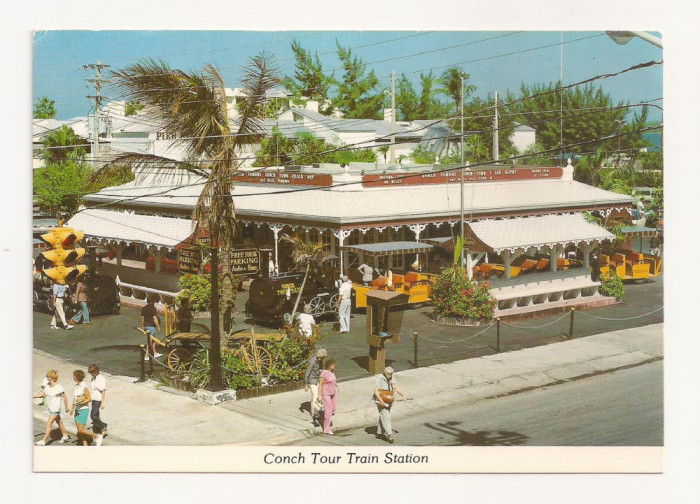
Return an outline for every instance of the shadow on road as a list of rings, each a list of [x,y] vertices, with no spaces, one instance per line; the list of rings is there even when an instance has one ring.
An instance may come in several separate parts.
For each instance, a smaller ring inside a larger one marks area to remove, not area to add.
[[[451,421],[441,423],[429,423],[423,424],[427,427],[434,430],[454,437],[455,441],[451,445],[458,446],[517,446],[526,444],[529,437],[516,432],[504,431],[481,431],[469,432],[458,427],[462,422]]]

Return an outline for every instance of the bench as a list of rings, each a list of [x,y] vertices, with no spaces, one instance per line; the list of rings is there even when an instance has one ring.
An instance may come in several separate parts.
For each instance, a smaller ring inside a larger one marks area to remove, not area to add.
[[[601,282],[593,282],[588,274],[572,277],[556,278],[543,281],[501,287],[492,289],[491,293],[497,301],[499,310],[503,310],[517,306],[522,307],[534,304],[542,304],[561,300],[563,298],[568,300],[580,297],[589,297],[596,294]]]

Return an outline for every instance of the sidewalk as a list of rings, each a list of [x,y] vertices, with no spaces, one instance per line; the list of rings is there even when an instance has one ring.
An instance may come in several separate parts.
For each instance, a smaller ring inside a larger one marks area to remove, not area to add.
[[[391,417],[396,420],[425,411],[448,407],[453,403],[468,404],[487,398],[510,394],[663,358],[663,324],[658,324],[612,332],[516,351],[398,372],[394,376],[411,401],[395,403]],[[308,403],[309,397],[304,390],[211,406],[192,399],[189,394],[159,389],[157,382],[134,383],[135,378],[106,375],[108,382],[106,405],[100,416],[109,424],[110,433],[104,445],[162,445],[166,446],[249,445],[279,445],[320,433],[322,429],[313,427],[308,413],[301,408],[302,403]],[[337,431],[375,425],[377,420],[377,410],[371,398],[375,377],[368,377],[339,383],[338,404],[334,424]],[[73,390],[72,371],[79,368],[68,361],[34,350],[33,390],[38,391],[40,380],[49,368],[59,371],[59,379],[70,398]],[[34,419],[46,421],[48,413],[44,406],[33,406]],[[66,423],[70,435],[75,439],[75,427],[71,418]]]

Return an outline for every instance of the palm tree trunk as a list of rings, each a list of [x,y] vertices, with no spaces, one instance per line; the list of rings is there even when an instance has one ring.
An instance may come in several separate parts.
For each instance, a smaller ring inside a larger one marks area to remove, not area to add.
[[[227,334],[231,331],[232,325],[232,316],[234,303],[233,298],[233,279],[230,270],[230,255],[228,249],[224,249],[224,253],[222,257],[222,267],[223,271],[222,280],[222,303],[224,308],[222,320],[223,322],[223,331]]]
[[[310,269],[311,263],[310,261],[307,265],[305,275],[296,300],[292,311],[291,318],[292,322],[294,320],[294,316],[298,308],[299,304],[308,276]]]

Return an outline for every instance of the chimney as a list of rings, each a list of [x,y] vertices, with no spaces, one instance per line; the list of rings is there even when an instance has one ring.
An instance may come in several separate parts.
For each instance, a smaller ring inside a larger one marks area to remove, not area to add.
[[[385,108],[384,111],[384,121],[389,122],[393,121],[392,120],[392,108]]]
[[[319,101],[310,100],[306,102],[306,106],[305,108],[310,111],[318,113],[319,111]]]

